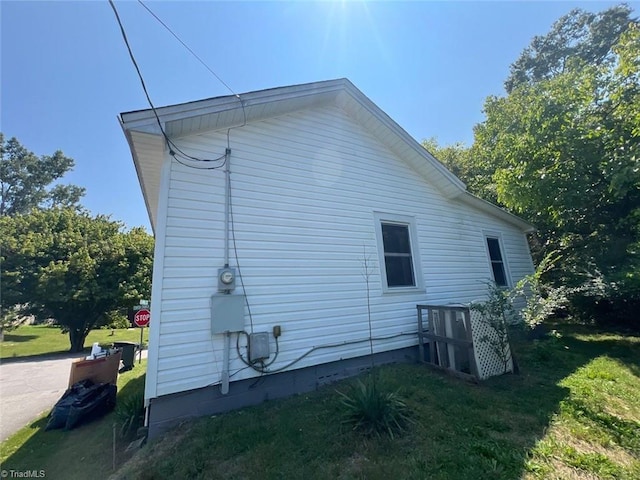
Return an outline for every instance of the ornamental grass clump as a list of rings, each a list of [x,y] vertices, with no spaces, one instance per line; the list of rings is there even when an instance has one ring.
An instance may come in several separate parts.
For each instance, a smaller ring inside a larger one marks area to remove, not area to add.
[[[403,400],[398,396],[397,392],[388,392],[380,388],[372,375],[365,381],[358,380],[356,384],[348,394],[339,392],[342,404],[346,407],[343,423],[351,426],[353,430],[358,431],[365,435],[378,437],[387,436],[393,438],[403,432],[410,422],[409,409]]]
[[[374,340],[371,313],[370,278],[373,272],[373,264],[363,244],[362,273],[366,287],[367,323],[368,321],[370,356],[370,371],[369,376],[365,382],[358,380],[349,394],[337,392],[341,397],[341,401],[345,408],[343,424],[351,425],[353,429],[362,433],[367,436],[380,436],[387,435],[392,438],[403,431],[409,422],[409,409],[401,398],[395,393],[386,391],[378,385],[375,370],[374,349],[373,344]]]
[[[132,439],[137,435],[138,429],[144,425],[145,410],[144,409],[144,394],[140,392],[127,397],[123,399],[119,399],[116,408],[116,415],[120,428],[120,433],[123,438],[128,439]]]

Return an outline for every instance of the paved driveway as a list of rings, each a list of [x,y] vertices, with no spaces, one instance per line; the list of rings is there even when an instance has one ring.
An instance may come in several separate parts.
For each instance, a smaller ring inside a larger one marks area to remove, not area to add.
[[[87,354],[72,355],[68,355],[32,360],[26,360],[3,362],[0,366],[0,441],[3,441],[44,412],[50,410],[65,391],[69,380],[70,367],[72,360]]]
[[[31,360],[14,360],[0,363],[0,441],[3,442],[14,433],[34,420],[44,412],[48,412],[67,389],[72,360],[87,356],[87,352],[78,354],[65,354],[53,357],[42,357]],[[147,350],[142,350],[142,359],[147,358]],[[136,352],[136,365],[138,361],[138,356]]]

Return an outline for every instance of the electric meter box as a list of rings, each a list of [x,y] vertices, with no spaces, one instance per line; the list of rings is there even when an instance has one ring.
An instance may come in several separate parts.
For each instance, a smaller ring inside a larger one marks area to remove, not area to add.
[[[244,317],[245,295],[221,294],[214,294],[211,298],[211,324],[212,334],[219,334],[227,332],[238,332],[244,330]]]
[[[229,292],[234,290],[236,286],[236,272],[235,268],[229,267],[219,268],[217,278],[218,284],[218,292]]]

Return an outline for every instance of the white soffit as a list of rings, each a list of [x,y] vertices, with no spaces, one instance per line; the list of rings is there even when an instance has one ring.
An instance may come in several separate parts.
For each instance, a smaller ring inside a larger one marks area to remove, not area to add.
[[[142,132],[125,130],[126,135],[131,149],[138,179],[141,186],[151,225],[154,232],[157,218],[157,210],[161,180],[162,165],[164,160],[164,148],[165,150],[164,138],[160,135]]]

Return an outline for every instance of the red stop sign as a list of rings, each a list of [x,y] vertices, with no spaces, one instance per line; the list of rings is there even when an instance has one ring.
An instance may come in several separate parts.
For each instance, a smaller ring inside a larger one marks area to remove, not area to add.
[[[146,309],[142,309],[135,313],[134,318],[135,319],[133,319],[136,326],[141,327],[145,327],[149,324],[150,320],[150,311]]]

